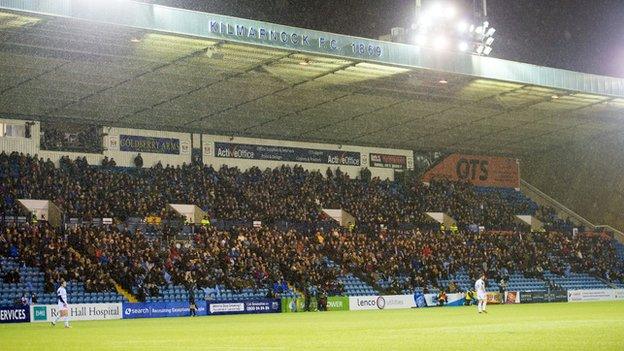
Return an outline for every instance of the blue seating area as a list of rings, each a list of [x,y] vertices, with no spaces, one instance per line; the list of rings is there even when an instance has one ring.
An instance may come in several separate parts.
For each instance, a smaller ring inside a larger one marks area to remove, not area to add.
[[[560,276],[550,272],[545,272],[544,274],[545,278],[551,281],[557,285],[565,289],[607,289],[612,288],[595,277],[593,277],[586,273],[571,273],[568,277]]]
[[[547,291],[547,285],[545,281],[535,278],[527,278],[518,273],[510,274],[507,291]],[[445,288],[449,286],[452,281],[455,281],[462,292],[474,288],[474,282],[465,272],[461,271],[450,279],[440,279],[438,282],[438,286]],[[490,279],[487,283],[487,291],[494,292],[499,291],[499,286],[497,281]],[[390,281],[381,279],[377,283],[385,289],[390,287]],[[440,289],[439,289],[430,285],[426,287],[430,293],[439,293]],[[399,283],[403,283],[407,282],[407,277],[399,277]],[[414,291],[422,292],[425,287],[417,287]],[[414,292],[406,289],[402,293],[409,294]]]
[[[475,187],[475,191],[480,194],[487,195],[491,194],[495,194],[499,196],[512,206],[514,208],[518,210],[516,214],[527,214],[533,215],[537,210],[539,206],[532,200],[526,196],[521,192],[511,188],[504,188],[482,187]]]
[[[620,242],[615,241],[615,245],[616,251],[618,258],[622,261],[624,261],[624,244],[618,243]]]
[[[0,258],[0,267],[3,273],[16,269],[20,272],[20,282],[15,284],[8,284],[0,281],[0,305],[10,305],[15,303],[21,298],[22,294],[26,294],[26,297],[30,297],[30,293],[35,293],[38,299],[37,303],[42,304],[53,304],[57,302],[56,293],[44,293],[44,273],[33,267],[28,267],[21,265],[15,260],[8,258]],[[70,303],[93,303],[120,302],[124,301],[124,297],[116,292],[106,292],[90,293],[85,291],[83,282],[79,282],[69,281],[67,287]]]
[[[368,284],[364,282],[359,278],[353,274],[349,273],[349,274],[339,276],[337,279],[344,287],[344,294],[350,296],[363,296],[376,295],[379,293]],[[328,267],[331,268],[337,267],[337,264],[328,258],[325,258]]]
[[[344,287],[344,291],[345,295],[352,296],[361,296],[376,295],[379,293],[368,284],[364,282],[359,278],[349,273],[349,274],[338,277],[338,281],[342,283]]]
[[[510,274],[508,284],[508,291],[547,291],[547,283],[541,279],[535,278],[529,278],[525,277],[521,274],[517,273],[512,273],[514,274]]]
[[[222,285],[216,286],[218,287],[203,289],[195,289],[195,299],[198,301],[206,299],[218,301],[237,300],[248,300],[265,298],[267,294],[267,289],[243,289],[240,293],[226,288]],[[188,292],[184,286],[176,285],[168,285],[160,287],[159,296],[156,297],[152,296],[146,298],[146,301],[150,302],[167,301],[186,301],[189,297]],[[292,297],[296,295],[291,291],[289,291],[281,295],[283,297]]]
[[[450,279],[442,279],[438,281],[438,285],[442,287],[448,287],[452,280],[456,282],[460,290],[465,291],[469,289],[474,289],[474,280],[470,278],[466,272],[460,270],[455,276]],[[487,291],[496,292],[500,289],[497,282],[488,279],[486,289]],[[434,294],[440,291],[437,289],[428,289]]]

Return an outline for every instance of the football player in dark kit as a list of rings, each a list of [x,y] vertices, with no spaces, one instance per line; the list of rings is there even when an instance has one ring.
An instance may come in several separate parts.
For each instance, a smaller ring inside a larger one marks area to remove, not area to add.
[[[195,297],[195,285],[193,280],[192,279],[188,282],[187,287],[188,294],[189,308],[190,316],[195,317],[197,316],[197,307]]]

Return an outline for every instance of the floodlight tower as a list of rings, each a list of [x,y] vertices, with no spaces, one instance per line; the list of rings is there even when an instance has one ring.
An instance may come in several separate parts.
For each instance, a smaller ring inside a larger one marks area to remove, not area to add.
[[[466,18],[460,12],[469,12],[464,1],[444,1],[436,0],[428,1],[423,8],[423,0],[415,0],[415,21],[407,38],[409,43],[426,48],[432,48],[436,50],[449,50],[449,44],[457,50],[463,52],[467,52],[478,55],[488,55],[492,52],[493,35],[496,30],[491,26],[487,18],[487,0],[472,0],[473,14]],[[464,11],[458,10],[464,7]]]

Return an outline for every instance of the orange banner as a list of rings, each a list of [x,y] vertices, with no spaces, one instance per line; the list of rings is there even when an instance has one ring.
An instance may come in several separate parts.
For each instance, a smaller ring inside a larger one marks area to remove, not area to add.
[[[455,181],[467,181],[476,186],[491,187],[520,188],[519,165],[516,159],[492,156],[487,156],[456,154],[452,154],[424,174],[423,181],[427,182],[437,178],[443,178]]]

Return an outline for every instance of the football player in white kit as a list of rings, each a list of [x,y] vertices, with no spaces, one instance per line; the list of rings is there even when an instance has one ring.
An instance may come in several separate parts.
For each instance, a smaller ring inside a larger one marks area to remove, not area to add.
[[[478,313],[487,313],[486,309],[487,301],[487,296],[486,292],[485,281],[486,277],[483,273],[480,278],[476,281],[475,285],[475,289],[477,294],[478,306]]]
[[[62,317],[64,322],[65,328],[70,328],[69,321],[69,314],[67,294],[66,287],[66,282],[62,281],[60,286],[57,290],[57,302],[59,314],[55,318],[52,322],[52,326],[55,326],[59,319]]]

